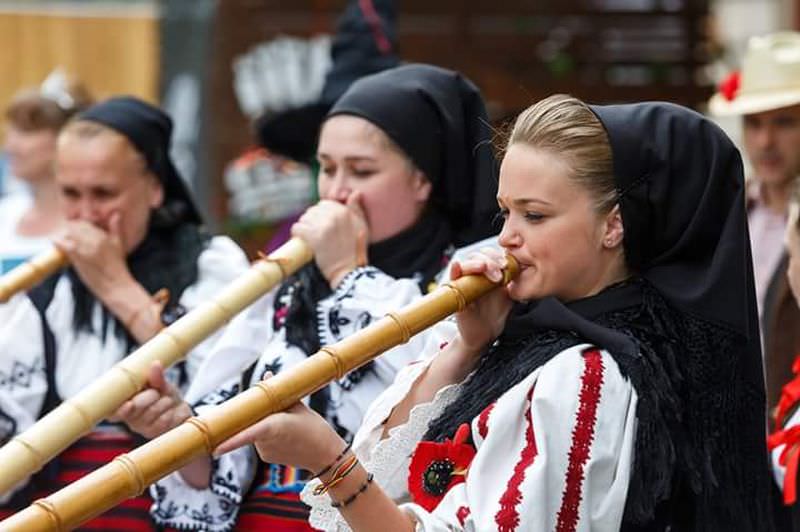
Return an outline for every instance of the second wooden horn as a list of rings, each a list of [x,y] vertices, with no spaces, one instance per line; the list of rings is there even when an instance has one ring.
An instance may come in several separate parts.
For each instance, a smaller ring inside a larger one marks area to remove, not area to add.
[[[410,337],[459,310],[497,286],[481,275],[464,277],[443,286],[419,300],[330,346],[325,347],[296,366],[254,386],[203,415],[189,420],[172,430],[102,467],[44,499],[39,500],[24,510],[0,522],[0,531],[36,532],[70,530],[115,506],[127,498],[137,496],[150,484],[205,454],[209,454],[222,442],[268,415],[283,410],[337,378],[375,358],[378,354],[407,341]],[[502,283],[506,283],[517,274],[517,262],[510,256]]]
[[[4,303],[17,293],[28,290],[68,264],[68,260],[65,254],[56,247],[50,249],[38,254],[0,277],[0,303]]]
[[[235,315],[312,259],[311,249],[301,240],[293,238],[266,258],[255,262],[250,269],[232,282],[216,297],[194,309],[155,336],[117,364],[89,386],[53,410],[28,429],[15,437],[0,449],[0,494],[5,493],[40,469],[48,462],[114,412],[127,400],[144,387],[149,369],[154,361],[160,361],[165,368],[180,360],[193,348],[222,326]]]

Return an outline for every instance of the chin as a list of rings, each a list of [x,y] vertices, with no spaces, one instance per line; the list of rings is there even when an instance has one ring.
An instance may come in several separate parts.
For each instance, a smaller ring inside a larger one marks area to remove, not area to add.
[[[522,282],[515,280],[508,284],[508,296],[515,301],[519,301],[519,302],[538,299],[543,297],[540,290],[537,290],[528,283]]]

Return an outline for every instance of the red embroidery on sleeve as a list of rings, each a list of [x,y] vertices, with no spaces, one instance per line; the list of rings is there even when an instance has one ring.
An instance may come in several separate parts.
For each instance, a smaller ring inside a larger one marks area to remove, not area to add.
[[[567,532],[576,530],[577,526],[584,476],[584,469],[589,457],[592,443],[594,439],[597,411],[604,378],[604,368],[601,352],[596,349],[588,349],[583,352],[584,368],[579,404],[567,468],[565,489],[562,495],[562,504],[558,514],[556,532]]]
[[[485,439],[488,433],[488,421],[491,413],[496,403],[494,402],[487,407],[483,410],[479,416],[477,424],[478,432],[481,438]]]
[[[500,509],[495,516],[495,520],[499,532],[510,532],[516,529],[519,524],[519,516],[517,508],[522,496],[519,488],[525,477],[525,471],[533,462],[537,453],[537,449],[534,436],[530,405],[534,388],[532,387],[528,394],[528,406],[526,414],[527,424],[525,436],[526,442],[507,487],[500,499]]]
[[[465,524],[466,520],[470,514],[470,509],[462,505],[457,511],[456,516],[462,528]]]

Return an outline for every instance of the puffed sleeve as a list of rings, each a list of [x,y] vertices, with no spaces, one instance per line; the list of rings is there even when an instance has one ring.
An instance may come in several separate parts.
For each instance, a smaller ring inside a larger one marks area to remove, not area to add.
[[[472,422],[472,434],[477,446],[477,453],[469,468],[466,481],[451,488],[432,513],[415,504],[402,505],[417,520],[417,530],[431,532],[463,530],[568,530],[572,531],[619,530],[623,514],[633,459],[636,423],[636,395],[629,381],[622,377],[614,360],[607,353],[584,345],[566,350],[507,392]]]
[[[8,441],[34,424],[42,407],[47,390],[43,356],[42,325],[40,316],[26,294],[18,294],[0,306],[0,445],[4,445]],[[10,491],[0,498],[0,504],[8,499],[15,490]]]
[[[233,360],[227,359],[228,363],[220,364],[220,360],[225,360],[229,352],[223,352],[226,345],[239,353],[239,358],[246,359],[239,365],[245,367],[259,356],[253,344],[248,344],[245,335],[249,323],[246,318],[242,319],[240,314],[190,351],[186,358],[186,368],[189,386],[185,393],[188,402],[194,402],[216,389],[220,384],[239,374],[242,369],[235,364],[238,359]],[[229,284],[249,268],[249,263],[243,251],[229,238],[221,236],[212,238],[208,246],[198,257],[198,280],[183,292],[179,303],[188,310],[191,310],[214,298]],[[239,325],[234,335],[226,332],[235,324]],[[208,371],[212,363],[216,366],[215,370]],[[249,359],[245,354],[253,352]],[[241,341],[234,340],[241,336]],[[245,349],[244,354],[239,348]],[[252,309],[253,305],[244,311]]]

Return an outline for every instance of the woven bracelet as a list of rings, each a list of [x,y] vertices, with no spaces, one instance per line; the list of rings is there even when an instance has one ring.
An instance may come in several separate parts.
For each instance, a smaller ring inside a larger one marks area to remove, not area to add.
[[[365,492],[373,480],[373,474],[369,473],[365,482],[360,486],[358,490],[346,499],[340,502],[332,502],[331,505],[334,508],[343,508],[347,506],[353,502],[361,493]]]
[[[345,456],[352,446],[352,442],[347,444],[343,451],[336,457],[332,463],[316,474],[312,474],[312,478],[317,478],[333,469],[340,460]]]

